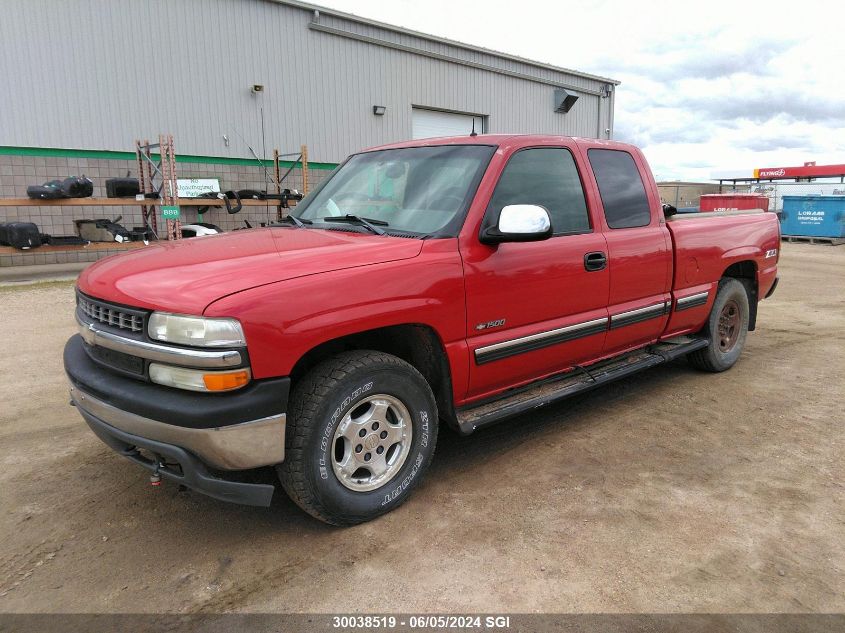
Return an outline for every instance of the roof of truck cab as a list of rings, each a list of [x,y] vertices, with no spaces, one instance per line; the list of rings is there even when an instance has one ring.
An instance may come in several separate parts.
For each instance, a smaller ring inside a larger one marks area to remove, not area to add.
[[[430,138],[405,141],[368,148],[363,152],[392,149],[449,145],[486,145],[507,148],[515,146],[530,146],[536,144],[545,145],[563,141],[592,146],[600,145],[605,147],[619,149],[629,149],[635,146],[617,141],[582,137],[573,137],[558,135],[532,134],[480,134],[473,136],[459,136]]]

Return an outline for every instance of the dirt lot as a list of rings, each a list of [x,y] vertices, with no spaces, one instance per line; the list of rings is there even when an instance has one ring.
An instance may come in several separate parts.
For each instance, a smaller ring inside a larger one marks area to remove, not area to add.
[[[68,402],[61,364],[62,343],[74,332],[70,283],[0,289],[5,354],[0,355],[0,509],[0,611],[101,612],[339,611],[688,612],[842,612],[845,608],[845,413],[845,248],[786,244],[779,292],[761,306],[758,331],[751,334],[742,360],[732,371],[718,375],[698,374],[681,361],[464,439],[444,432],[430,473],[411,501],[396,512],[365,525],[347,529],[329,528],[304,515],[280,492],[270,510],[232,506],[169,486],[150,488],[146,471],[115,455],[94,437]]]

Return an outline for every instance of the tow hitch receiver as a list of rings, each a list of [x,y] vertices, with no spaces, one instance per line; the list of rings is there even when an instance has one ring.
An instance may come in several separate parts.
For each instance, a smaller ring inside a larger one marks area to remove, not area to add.
[[[150,482],[151,486],[156,487],[161,486],[162,479],[158,469],[162,467],[162,462],[159,462],[152,474],[150,476]]]

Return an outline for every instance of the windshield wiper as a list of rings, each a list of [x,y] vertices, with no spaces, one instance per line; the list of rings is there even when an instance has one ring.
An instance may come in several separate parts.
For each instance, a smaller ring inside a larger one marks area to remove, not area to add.
[[[363,218],[359,216],[351,214],[347,214],[343,216],[331,216],[322,218],[321,221],[326,222],[339,222],[356,223],[367,228],[377,235],[386,235],[385,231],[377,227],[380,226],[389,226],[389,223],[381,220]]]
[[[286,220],[290,220],[296,226],[301,228],[308,224],[308,225],[312,224],[312,220],[302,220],[299,218],[290,214],[284,217],[282,221]]]

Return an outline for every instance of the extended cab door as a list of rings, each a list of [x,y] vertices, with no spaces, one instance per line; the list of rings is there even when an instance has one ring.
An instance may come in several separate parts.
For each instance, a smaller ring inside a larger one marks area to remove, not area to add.
[[[581,177],[572,147],[543,147],[520,148],[505,157],[506,163],[489,200],[482,225],[495,224],[502,207],[513,204],[541,205],[549,211],[554,236],[544,241],[482,245],[476,232],[462,240],[461,253],[464,262],[470,371],[468,398],[478,398],[493,391],[523,383],[569,368],[598,356],[602,351],[606,330],[609,275],[605,265],[607,244],[588,207]]]
[[[609,329],[604,345],[604,356],[614,354],[655,341],[665,329],[671,308],[672,245],[649,169],[641,155],[634,155],[625,150],[591,146],[586,152],[594,177],[602,207],[602,220],[608,250],[609,284]]]

